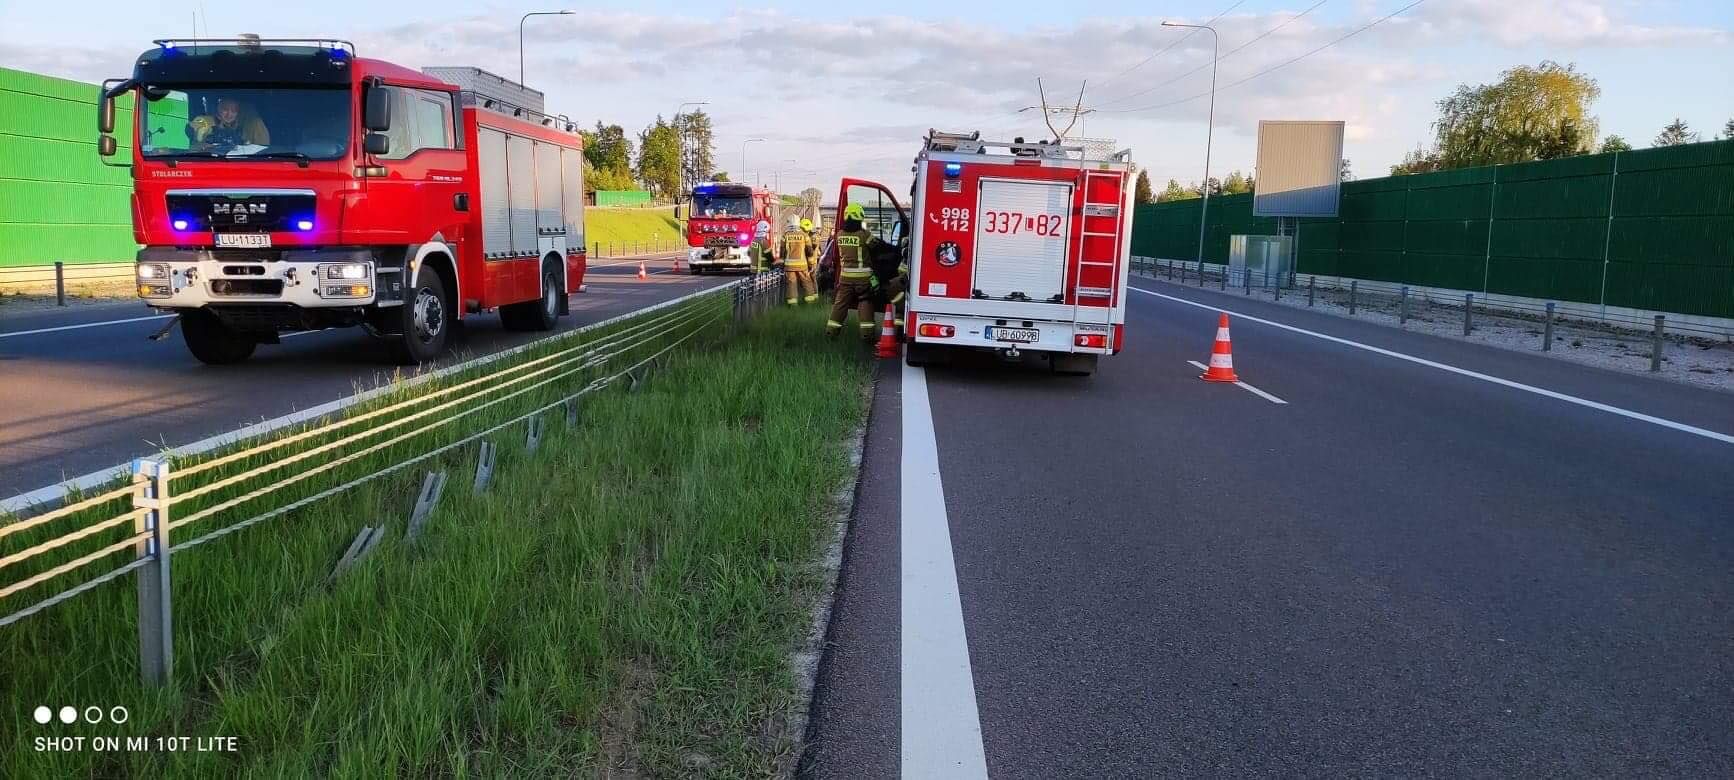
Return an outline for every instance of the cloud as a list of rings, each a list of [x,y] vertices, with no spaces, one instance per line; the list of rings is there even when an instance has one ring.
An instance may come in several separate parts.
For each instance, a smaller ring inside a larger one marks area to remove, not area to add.
[[[1541,45],[1575,47],[1626,47],[1697,46],[1726,43],[1730,36],[1729,30],[1695,26],[1660,26],[1644,24],[1635,19],[1623,18],[1610,8],[1611,3],[1588,0],[1558,0],[1544,3],[1507,0],[1455,0],[1447,2],[1432,2],[1417,9],[1411,17],[1423,34],[1435,39],[1449,39],[1473,36],[1507,46]]]

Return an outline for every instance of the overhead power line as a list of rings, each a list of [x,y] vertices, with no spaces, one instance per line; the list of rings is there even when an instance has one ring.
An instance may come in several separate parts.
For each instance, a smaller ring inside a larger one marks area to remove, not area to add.
[[[1329,0],[1319,0],[1312,6],[1267,30],[1255,37],[1216,58],[1216,63],[1227,58],[1312,12]],[[1120,103],[1146,94],[1162,87],[1177,82],[1208,67],[1212,64],[1208,61],[1193,69],[1140,91],[1106,101],[1105,105]]]
[[[1216,91],[1220,92],[1237,86],[1300,61],[1359,34],[1424,3],[1427,0],[1416,0],[1392,13],[1375,20],[1336,39],[1300,55],[1223,86],[1218,87]],[[1105,113],[1135,113],[1178,105],[1209,96],[1211,92],[1207,91],[1186,98],[1135,108],[1123,109],[1097,109]]]
[[[1118,79],[1139,68],[1182,43],[1196,33],[1196,30],[1191,30],[1185,35],[1128,68],[1106,79],[1100,84],[1099,88]],[[1207,26],[1246,2],[1245,0],[1239,0],[1206,22]]]

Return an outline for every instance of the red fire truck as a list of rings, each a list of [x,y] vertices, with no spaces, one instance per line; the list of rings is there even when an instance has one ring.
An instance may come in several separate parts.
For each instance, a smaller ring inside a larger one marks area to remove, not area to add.
[[[510,88],[491,93],[462,90],[446,81],[392,63],[355,57],[354,45],[341,41],[268,40],[246,35],[236,40],[161,41],[138,57],[131,78],[106,82],[99,106],[99,152],[116,154],[115,99],[132,97],[131,126],[120,131],[130,146],[138,293],[151,307],[175,313],[190,352],[207,364],[237,363],[288,331],[359,325],[388,341],[398,361],[418,363],[440,356],[459,317],[497,309],[509,330],[549,330],[583,282],[585,259],[581,140],[570,121],[521,104],[525,89],[485,73]]]
[[[708,270],[747,270],[751,265],[746,249],[762,222],[773,236],[783,229],[779,222],[780,200],[769,188],[757,188],[743,183],[707,182],[695,186],[692,191],[691,211],[688,218],[688,262],[691,274],[698,275]]]
[[[916,159],[911,216],[882,184],[844,178],[838,208],[859,202],[867,214],[867,228],[895,245],[912,229],[905,323],[906,358],[913,366],[934,360],[949,348],[988,349],[1015,360],[1028,351],[1046,358],[1056,372],[1092,374],[1099,357],[1122,349],[1132,223],[1129,151],[1093,150],[1094,144],[1001,142],[982,140],[979,133],[964,134],[931,131]]]

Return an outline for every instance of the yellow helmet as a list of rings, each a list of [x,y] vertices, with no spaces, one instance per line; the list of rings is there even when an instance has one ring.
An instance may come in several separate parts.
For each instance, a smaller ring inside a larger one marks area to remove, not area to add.
[[[843,216],[847,219],[865,220],[865,215],[863,207],[857,203],[850,203],[845,208]]]
[[[810,231],[814,229],[814,224],[811,219],[804,218],[799,221],[800,228],[805,231]]]

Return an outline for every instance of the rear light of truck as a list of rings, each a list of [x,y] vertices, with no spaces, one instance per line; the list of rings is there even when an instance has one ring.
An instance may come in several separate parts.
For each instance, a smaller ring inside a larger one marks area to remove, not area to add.
[[[925,323],[918,326],[918,335],[922,337],[933,338],[950,338],[954,336],[955,330],[954,326],[931,323]]]
[[[1106,348],[1107,338],[1106,334],[1076,334],[1074,340],[1075,346],[1089,348]]]

